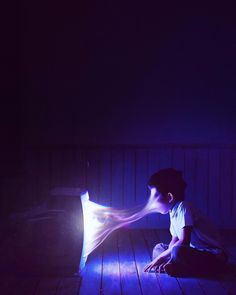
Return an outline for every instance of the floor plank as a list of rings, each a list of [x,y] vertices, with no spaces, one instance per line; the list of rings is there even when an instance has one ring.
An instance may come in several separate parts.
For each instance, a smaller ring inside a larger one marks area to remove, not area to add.
[[[59,284],[61,280],[60,278],[42,278],[40,281],[36,291],[35,295],[55,295],[59,286]]]
[[[225,234],[224,238],[227,249],[230,255],[229,260],[232,265],[228,271],[214,278],[174,278],[165,274],[147,273],[143,272],[144,267],[151,259],[152,250],[155,245],[160,242],[168,243],[170,239],[169,230],[142,229],[121,229],[116,231],[103,242],[89,257],[85,268],[80,277],[60,276],[31,276],[22,274],[18,275],[1,274],[0,279],[0,295],[14,295],[18,294],[31,295],[91,295],[130,295],[134,294],[141,295],[151,294],[164,295],[206,295],[210,294],[221,295],[236,295],[236,237],[231,232],[229,237]]]
[[[227,272],[219,277],[218,281],[220,282],[222,286],[227,292],[227,294],[236,295],[236,248],[235,235],[230,235],[226,241],[228,245],[232,244],[231,245],[226,247],[226,249],[229,255],[229,265],[227,269]]]
[[[39,279],[35,278],[15,277],[16,276],[6,277],[2,276],[0,280],[0,294],[9,295],[13,295],[21,293],[21,294],[28,295],[34,294],[36,289],[39,282]]]
[[[202,288],[204,292],[204,294],[209,295],[213,295],[211,294],[218,295],[225,295],[229,294],[227,292],[220,283],[217,279],[210,279],[200,278],[202,279],[198,279],[199,283]]]
[[[144,294],[150,294],[154,292],[155,289],[155,294],[162,294],[159,281],[155,273],[150,273],[144,272],[144,268],[146,265],[150,260],[150,258],[149,253],[144,240],[143,235],[141,230],[133,230],[129,232],[135,259],[136,266],[137,264],[137,269],[140,280],[142,292]]]
[[[177,278],[177,279],[179,283],[180,287],[182,290],[184,294],[199,295],[205,295],[203,288],[201,286],[198,281],[194,278]]]
[[[227,273],[229,274],[225,274],[222,278],[218,280],[222,287],[223,287],[227,294],[232,295],[236,295],[236,275],[233,273]]]
[[[141,285],[136,265],[134,259],[132,248],[129,237],[129,231],[123,229],[119,231],[118,236],[119,257],[120,267],[121,281],[121,285],[122,295],[130,295],[134,294],[137,295],[142,294],[141,287]]]
[[[121,293],[121,289],[120,268],[119,261],[118,240],[118,234],[117,232],[113,232],[111,236],[104,242],[103,247],[103,255],[102,276],[102,292],[103,294],[107,294],[120,295]]]
[[[80,295],[100,295],[101,293],[101,287],[102,259],[102,251],[101,244],[94,252],[89,255],[86,265],[81,275]]]
[[[66,278],[63,278],[60,282],[57,291],[56,295],[69,295],[67,294],[73,295],[77,295],[80,287],[81,279],[80,277],[70,277]]]

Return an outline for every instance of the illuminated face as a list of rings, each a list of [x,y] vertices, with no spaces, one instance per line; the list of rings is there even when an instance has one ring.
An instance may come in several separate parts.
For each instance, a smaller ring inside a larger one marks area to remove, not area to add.
[[[173,205],[174,199],[172,194],[170,193],[164,195],[157,190],[157,188],[153,187],[149,187],[150,191],[151,191],[150,196],[150,200],[151,198],[153,203],[154,201],[155,207],[155,212],[163,214],[168,214],[171,209]]]

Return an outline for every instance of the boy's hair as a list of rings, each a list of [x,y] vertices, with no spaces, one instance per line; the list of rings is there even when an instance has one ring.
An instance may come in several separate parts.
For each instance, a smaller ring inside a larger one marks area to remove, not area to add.
[[[157,190],[161,193],[165,195],[169,192],[173,194],[175,198],[175,200],[180,201],[184,200],[185,196],[185,189],[187,185],[182,176],[182,172],[172,168],[168,168],[166,169],[162,169],[157,172],[150,177],[148,182],[148,186],[157,188]]]

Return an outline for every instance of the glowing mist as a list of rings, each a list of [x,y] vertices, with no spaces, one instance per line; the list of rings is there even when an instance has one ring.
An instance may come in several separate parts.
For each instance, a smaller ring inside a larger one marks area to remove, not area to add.
[[[149,214],[158,212],[157,209],[157,205],[156,201],[154,197],[154,194],[151,190],[151,194],[145,206],[139,206],[131,209],[125,210],[120,210],[109,207],[103,206],[89,200],[89,196],[88,192],[84,193],[81,197],[82,206],[83,210],[84,230],[84,236],[82,253],[80,265],[80,271],[84,268],[88,255],[101,244],[110,233],[119,228],[125,226],[134,222],[140,219]]]

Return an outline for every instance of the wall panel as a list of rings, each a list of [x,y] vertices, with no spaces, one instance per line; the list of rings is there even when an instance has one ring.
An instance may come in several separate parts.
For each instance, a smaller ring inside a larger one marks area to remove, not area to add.
[[[26,198],[32,204],[42,201],[51,188],[61,186],[80,187],[89,191],[91,200],[102,204],[119,208],[129,208],[146,203],[149,192],[147,186],[148,177],[155,172],[164,167],[173,167],[182,171],[187,184],[186,199],[193,202],[220,227],[236,227],[236,203],[235,199],[236,189],[236,146],[183,145],[157,145],[155,146],[96,146],[82,147],[78,146],[72,147],[45,147],[29,149],[25,152],[26,190],[27,194]],[[132,227],[168,227],[168,215],[153,214],[132,225]]]

